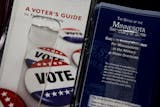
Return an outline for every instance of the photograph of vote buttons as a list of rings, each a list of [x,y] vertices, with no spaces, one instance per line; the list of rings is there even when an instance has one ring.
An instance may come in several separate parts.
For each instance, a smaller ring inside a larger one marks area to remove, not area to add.
[[[72,59],[76,66],[78,66],[80,58],[81,50],[82,49],[77,49],[79,50],[75,50],[72,54]]]
[[[58,50],[51,48],[45,47],[41,47],[39,48],[35,48],[29,51],[26,56],[25,59],[25,61],[28,67],[30,68],[32,64],[38,61],[40,61],[46,59],[56,59],[61,60],[67,63],[68,64],[70,64],[70,61],[68,57],[62,52]]]
[[[45,104],[49,106],[62,106],[70,104],[72,93],[73,95],[73,90],[76,74],[76,69],[70,65],[65,62],[61,60],[56,60],[46,59],[32,64],[31,68],[26,71],[25,76],[25,84],[26,88],[33,98],[37,99],[39,101],[41,100],[43,104]]]
[[[6,89],[0,88],[0,107],[26,107],[26,106],[23,100],[15,93],[11,91]]]
[[[63,37],[61,38],[69,42],[74,43],[83,43],[84,35],[80,32],[81,31],[75,28],[64,28],[62,29],[61,29],[59,33],[60,37]]]

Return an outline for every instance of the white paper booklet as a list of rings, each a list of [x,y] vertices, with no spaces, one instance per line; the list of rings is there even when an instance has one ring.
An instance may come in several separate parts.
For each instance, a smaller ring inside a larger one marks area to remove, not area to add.
[[[73,89],[80,57],[82,47],[87,23],[91,0],[39,0],[15,0],[9,30],[3,57],[2,62],[0,76],[0,94],[3,94],[2,101],[0,99],[0,105],[3,105],[5,107],[6,104],[11,105],[8,107],[40,107],[69,106],[73,92]],[[18,95],[16,101],[9,100],[6,99],[9,92],[12,94]]]

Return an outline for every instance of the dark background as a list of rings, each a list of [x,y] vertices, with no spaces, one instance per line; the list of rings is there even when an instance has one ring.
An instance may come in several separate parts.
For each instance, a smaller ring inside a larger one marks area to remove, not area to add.
[[[160,4],[159,0],[98,0],[99,3],[101,1],[106,2],[116,4],[124,6],[136,8],[149,10],[153,10],[160,11]]]
[[[5,33],[6,28],[7,30],[7,26],[9,23],[10,15],[12,7],[13,1],[14,0],[0,0],[0,40],[2,35],[4,31]],[[1,63],[1,59],[3,54],[4,44],[1,50],[0,48],[0,65]]]
[[[13,0],[0,0],[0,35],[4,30],[6,25],[7,25],[10,15],[10,14],[12,3]]]
[[[159,0],[98,0],[99,3],[101,1],[106,2],[116,4],[124,6],[136,8],[141,9],[149,10],[160,11],[160,5]],[[0,38],[3,32],[4,32],[7,25],[8,25],[11,11],[12,5],[13,0],[0,0]],[[160,85],[154,90],[159,90],[158,93],[156,92],[152,94],[156,94],[154,95],[157,96],[157,100],[155,100],[155,105],[156,103],[155,107],[160,107]],[[3,51],[1,49],[0,51],[0,58],[1,60],[1,56]]]

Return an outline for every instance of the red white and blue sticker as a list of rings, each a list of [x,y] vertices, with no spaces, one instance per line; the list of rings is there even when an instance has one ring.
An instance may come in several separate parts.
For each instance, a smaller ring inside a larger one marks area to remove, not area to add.
[[[61,29],[59,34],[60,36],[61,37],[65,40],[72,43],[83,43],[84,37],[84,35],[80,32],[81,31],[75,28],[64,28],[62,29]]]
[[[32,64],[38,61],[41,61],[45,59],[56,59],[61,60],[67,63],[68,64],[70,64],[70,61],[68,57],[62,52],[58,50],[52,48],[44,47],[38,47],[40,48],[35,48],[29,51],[26,56],[25,60],[28,67],[30,68]]]
[[[24,102],[20,97],[21,96],[19,96],[15,93],[7,89],[0,88],[0,107],[26,107],[25,103]]]
[[[53,59],[55,60],[48,59],[44,59],[44,60],[36,62],[30,66],[32,67],[26,71],[25,78],[25,84],[28,91],[33,97],[39,101],[41,98],[42,103],[47,105],[50,106],[62,106],[70,104],[72,95],[73,95],[73,90],[76,74],[76,68],[73,67],[67,63],[62,60]]]
[[[72,54],[72,59],[76,66],[78,66],[80,58],[81,50],[82,49],[77,49],[79,50],[75,50]]]

